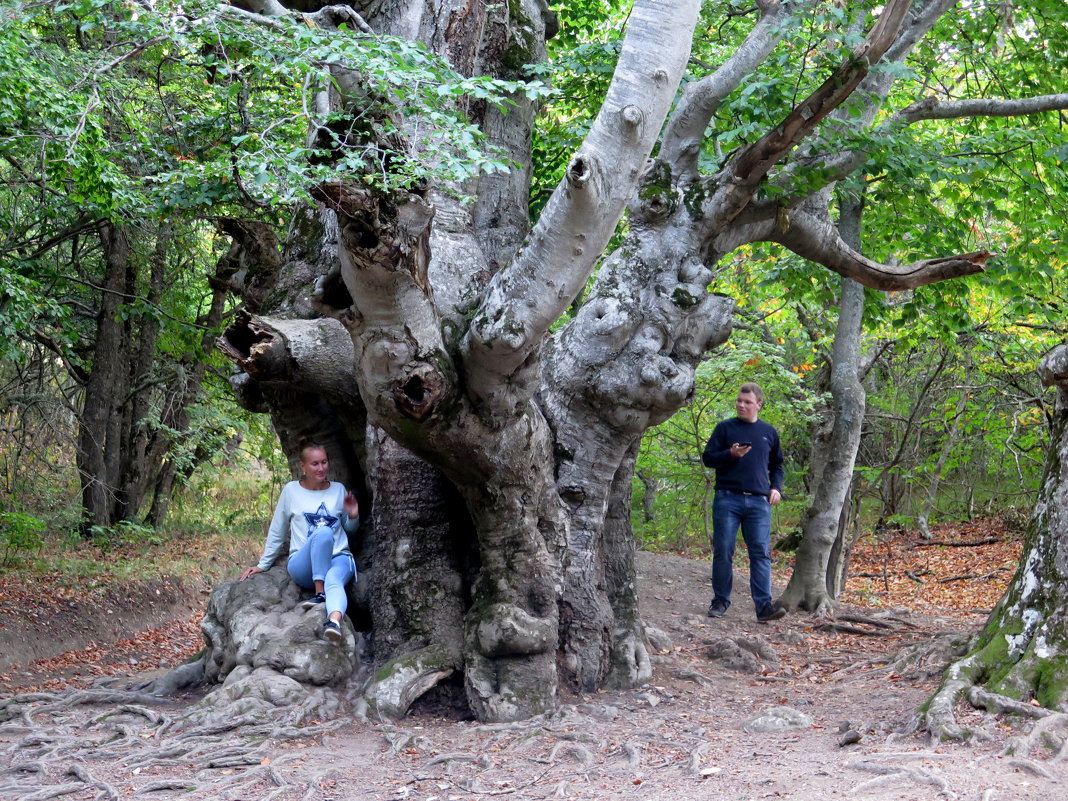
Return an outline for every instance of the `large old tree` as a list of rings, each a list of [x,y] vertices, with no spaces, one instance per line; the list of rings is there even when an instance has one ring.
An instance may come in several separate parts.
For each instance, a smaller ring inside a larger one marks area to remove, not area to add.
[[[270,413],[288,454],[302,435],[328,444],[336,476],[363,490],[368,533],[360,558],[368,600],[358,624],[370,630],[376,669],[365,696],[380,715],[401,715],[419,693],[458,677],[472,712],[482,720],[513,720],[552,708],[562,684],[582,691],[633,685],[650,676],[648,645],[637,607],[628,513],[633,463],[641,434],[688,402],[697,363],[730,334],[734,300],[713,291],[724,258],[749,243],[772,242],[871,288],[906,289],[981,271],[990,253],[937,253],[906,263],[867,257],[835,224],[834,187],[851,176],[863,176],[873,147],[926,120],[1039,113],[1068,107],[1068,94],[972,101],[916,82],[912,104],[887,105],[909,73],[898,68],[955,6],[953,0],[890,0],[820,17],[840,47],[827,71],[798,95],[791,110],[727,155],[715,148],[719,109],[773,54],[791,48],[792,21],[814,15],[822,3],[756,0],[747,34],[719,64],[684,82],[700,4],[694,0],[637,0],[606,97],[550,199],[532,223],[528,211],[533,102],[518,95],[508,113],[473,99],[465,110],[492,144],[521,166],[466,181],[389,183],[389,172],[424,157],[428,121],[396,112],[390,94],[341,61],[322,64],[330,80],[304,87],[317,159],[338,161],[355,151],[377,155],[363,166],[320,182],[284,237],[262,223],[225,221],[232,243],[226,276],[249,310],[227,329],[222,346],[239,367],[233,384],[248,407]],[[557,20],[543,3],[374,2],[333,5],[247,0],[218,12],[221,18],[275,32],[315,26],[347,45],[386,36],[420,41],[464,76],[522,77],[521,65],[541,60]],[[629,225],[618,249],[604,253],[625,211]],[[592,275],[593,287],[562,324]]]

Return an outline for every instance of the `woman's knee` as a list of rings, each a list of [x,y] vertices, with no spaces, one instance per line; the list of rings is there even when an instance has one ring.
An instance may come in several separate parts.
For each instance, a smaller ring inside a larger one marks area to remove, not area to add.
[[[325,579],[325,584],[335,586],[343,589],[346,584],[353,578],[353,571],[347,565],[343,566],[333,565],[328,570]]]
[[[328,540],[332,546],[333,540],[333,531],[325,526],[321,526],[316,528],[309,534],[306,545],[320,544],[324,540]]]

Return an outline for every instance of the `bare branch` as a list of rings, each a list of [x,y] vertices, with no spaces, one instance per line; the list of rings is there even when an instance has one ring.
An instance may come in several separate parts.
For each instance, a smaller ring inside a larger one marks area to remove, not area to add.
[[[292,13],[278,0],[244,0],[240,4],[242,10],[256,14],[260,14],[270,16],[284,16]]]
[[[351,7],[347,5],[336,4],[323,7],[316,12],[303,15],[306,22],[313,23],[323,28],[336,29],[341,25],[346,23],[366,34],[374,34],[373,30],[360,14]]]
[[[113,69],[122,63],[139,54],[153,45],[166,40],[169,35],[158,35],[147,40],[135,46],[125,53],[106,64],[94,69],[92,74],[94,78],[99,76]]]
[[[735,207],[732,218],[741,212],[752,197],[756,189],[775,165],[818,126],[820,122],[849,97],[868,73],[872,64],[876,63],[892,45],[897,37],[909,7],[909,0],[890,0],[865,41],[853,51],[851,58],[788,115],[782,123],[759,140],[738,153],[726,170],[734,177],[730,205]]]
[[[940,101],[936,98],[931,97],[915,102],[894,115],[888,125],[896,123],[912,124],[917,121],[939,119],[945,120],[969,117],[1003,117],[1020,116],[1055,111],[1068,110],[1068,93],[1062,93],[1024,98],[999,100],[982,98],[951,101]]]
[[[284,14],[288,15],[289,11],[273,1],[265,4],[272,7],[268,9],[264,8],[264,13],[257,13],[229,5],[220,5],[217,11],[221,16],[226,16],[246,22],[250,22],[277,30],[286,30],[286,23],[279,18]],[[281,12],[274,11],[276,6]]]
[[[875,129],[876,133],[887,134],[908,125],[928,120],[947,120],[971,117],[1011,117],[1068,110],[1068,94],[1053,94],[1015,99],[969,99],[953,101],[943,101],[930,97],[918,101],[897,112]],[[801,160],[776,176],[776,183],[788,189],[790,176],[800,167],[809,168],[818,167],[824,186],[844,179],[867,161],[869,153],[862,149],[834,153],[816,160]],[[802,197],[788,194],[781,202],[786,207]],[[804,197],[812,194],[812,188],[810,184],[804,191]]]
[[[800,210],[793,213],[785,230],[780,226],[774,226],[766,239],[783,245],[799,255],[874,289],[887,290],[909,289],[948,279],[982,272],[986,262],[993,254],[983,251],[941,258],[927,259],[904,265],[881,264],[864,256],[846,244],[838,234],[836,228],[828,218]]]

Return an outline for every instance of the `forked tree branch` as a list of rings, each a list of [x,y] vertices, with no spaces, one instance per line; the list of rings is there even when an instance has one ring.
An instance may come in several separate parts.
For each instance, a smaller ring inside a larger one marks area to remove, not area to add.
[[[512,376],[539,346],[549,327],[572,302],[589,277],[633,193],[672,102],[689,56],[690,44],[700,5],[697,0],[672,0],[668,2],[639,1],[633,7],[622,51],[604,102],[588,134],[532,230],[510,264],[494,276],[473,319],[463,346],[468,377],[486,376],[485,387],[496,386],[500,377]],[[481,395],[477,380],[468,385],[475,397]]]
[[[763,15],[741,45],[713,73],[687,86],[667,124],[658,157],[669,164],[676,179],[683,181],[696,175],[701,143],[712,118],[724,98],[729,94],[764,61],[783,37],[781,24],[788,14],[780,0],[763,0],[757,3]]]
[[[794,147],[813,132],[822,121],[851,95],[870,70],[871,65],[880,60],[896,39],[909,8],[910,0],[889,0],[878,20],[863,43],[854,50],[850,59],[844,63],[817,89],[791,112],[780,125],[737,154],[725,170],[731,181],[728,203],[733,210],[729,219],[736,217],[745,207],[768,174]]]

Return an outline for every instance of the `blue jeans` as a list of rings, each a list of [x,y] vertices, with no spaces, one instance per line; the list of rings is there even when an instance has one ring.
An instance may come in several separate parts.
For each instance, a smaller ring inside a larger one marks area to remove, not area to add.
[[[733,560],[738,530],[740,526],[748,552],[750,567],[750,588],[757,614],[769,608],[772,602],[771,585],[770,534],[772,507],[766,497],[723,490],[716,490],[713,503],[713,534],[712,539],[713,555],[712,578],[714,599],[729,606],[733,580]]]
[[[307,590],[313,590],[315,581],[324,581],[327,616],[336,610],[344,614],[347,609],[347,597],[344,586],[355,576],[355,564],[352,556],[347,553],[333,555],[333,532],[329,527],[319,526],[312,532],[303,546],[289,557],[287,568],[290,576],[298,585]]]

